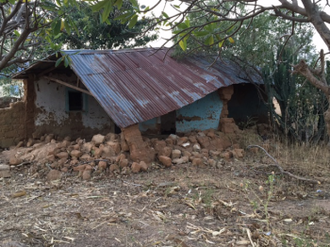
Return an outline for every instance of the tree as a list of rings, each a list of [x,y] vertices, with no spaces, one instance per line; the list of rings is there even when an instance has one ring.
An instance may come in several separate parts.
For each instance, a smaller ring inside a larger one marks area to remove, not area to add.
[[[147,19],[139,21],[135,18],[120,23],[112,18],[122,14],[123,12],[137,10],[138,6],[137,2],[130,3],[128,0],[109,0],[101,2],[86,0],[87,2],[83,3],[79,0],[0,0],[0,75],[9,76],[16,68],[23,68],[27,66],[33,61],[43,58],[52,53],[62,48],[62,42],[69,42],[72,48],[81,47],[86,48],[89,42],[89,48],[109,48],[113,46],[118,46],[133,38],[136,38],[136,45],[144,45],[149,39],[153,39],[153,36],[137,34]],[[103,34],[102,38],[94,33]],[[87,15],[90,19],[85,18],[81,15]],[[73,42],[78,39],[82,42]],[[96,3],[91,7],[90,3]],[[102,22],[108,23],[107,25],[100,23]],[[93,35],[88,34],[93,31]],[[94,40],[94,36],[99,37]],[[109,37],[111,41],[106,41]],[[109,36],[108,30],[112,36]],[[77,35],[82,34],[82,37]]]
[[[18,65],[23,65],[35,59],[37,54],[42,56],[43,52],[49,49],[58,49],[61,47],[52,40],[55,37],[65,28],[70,29],[74,27],[74,22],[67,16],[65,11],[63,10],[64,6],[68,6],[77,3],[73,0],[57,0],[56,4],[50,0],[32,0],[28,1],[22,0],[0,0],[0,11],[1,15],[0,24],[0,70],[2,74],[6,74],[12,71],[11,66]],[[34,52],[38,49],[38,53]]]
[[[325,139],[326,135],[324,117],[324,113],[328,107],[327,99],[322,91],[308,83],[303,76],[290,73],[290,68],[292,64],[297,63],[298,58],[296,52],[295,44],[290,44],[285,47],[279,47],[277,54],[277,58],[272,61],[273,65],[263,67],[263,75],[268,96],[268,100],[272,123],[283,133],[291,139],[308,144],[312,142],[316,143]],[[273,99],[275,99],[280,109],[280,113],[277,112],[273,103]]]
[[[100,13],[91,11],[90,6],[84,2],[80,2],[78,7],[76,6],[70,6],[67,11],[72,19],[75,20],[78,33],[73,30],[72,32],[61,32],[58,41],[62,42],[69,49],[104,49],[123,48],[146,45],[148,42],[156,39],[158,35],[142,34],[141,32],[143,27],[149,23],[149,19],[138,20],[134,27],[128,27],[128,23],[122,23],[114,18],[121,14],[117,9],[111,12],[105,23],[100,20]],[[126,1],[125,3],[126,8],[130,8],[130,3]]]
[[[214,47],[220,54],[228,43],[233,43],[236,34],[240,31],[244,31],[258,35],[258,31],[253,28],[254,19],[263,13],[268,12],[278,19],[288,20],[292,27],[284,37],[283,45],[285,46],[293,36],[300,25],[306,23],[310,25],[321,37],[330,51],[330,30],[327,24],[330,24],[330,15],[325,12],[323,8],[329,8],[330,4],[328,0],[301,0],[301,3],[296,0],[278,0],[279,4],[270,6],[262,5],[260,0],[219,0],[215,1],[193,0],[182,0],[176,5],[171,5],[176,12],[173,16],[164,12],[159,16],[155,17],[155,22],[151,24],[150,28],[158,26],[176,31],[171,40],[176,40],[175,45],[178,43],[183,50],[190,50],[187,44],[187,39],[204,38],[203,42],[199,42],[199,47],[210,48]],[[311,84],[321,90],[326,96],[329,102],[330,98],[330,86],[327,84],[325,72],[325,55],[330,53],[325,53],[321,50],[320,54],[318,67],[308,66],[305,60],[301,59],[293,68],[293,73],[305,76]],[[144,14],[153,9],[158,5],[171,3],[172,1],[165,1],[160,0],[154,6],[148,7],[143,10],[135,10],[132,12],[127,12],[121,16],[122,20]],[[206,20],[193,26],[186,17],[190,14],[195,14],[198,13]],[[327,132],[330,133],[330,108],[325,112],[325,121],[327,124]]]
[[[272,16],[268,13],[263,13],[253,19],[253,27],[247,27],[247,23],[243,23],[242,27],[236,34],[232,42],[227,41],[223,44],[221,52],[222,58],[228,58],[232,61],[237,63],[243,69],[249,71],[252,69],[261,74],[264,78],[268,100],[268,105],[271,116],[272,123],[276,130],[279,130],[292,140],[309,143],[310,141],[317,142],[322,138],[323,140],[325,130],[323,114],[327,106],[324,95],[319,89],[314,88],[308,84],[302,76],[294,75],[290,73],[290,64],[296,64],[298,59],[302,59],[307,57],[312,60],[317,59],[312,55],[315,51],[312,42],[313,33],[309,25],[303,24],[296,28],[295,33],[290,39],[287,44],[283,46],[283,38],[290,27],[290,22],[286,20],[280,20]],[[209,47],[199,46],[204,40],[203,35],[187,39],[187,46],[190,50],[183,51],[180,46],[176,46],[176,56],[184,56],[192,50],[202,52],[214,57],[217,51],[217,47]],[[200,13],[194,13],[187,16],[190,26],[196,26],[207,21]],[[279,104],[282,114],[278,114],[272,100],[275,99]],[[230,27],[230,22],[222,22],[222,27]],[[180,32],[179,30],[174,30],[174,34]],[[246,32],[247,28],[250,32]]]

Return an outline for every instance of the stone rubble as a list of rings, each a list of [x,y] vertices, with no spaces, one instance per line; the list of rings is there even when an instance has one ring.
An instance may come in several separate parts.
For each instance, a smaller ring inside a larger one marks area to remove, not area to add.
[[[1,164],[0,165],[0,178],[4,177],[5,178],[11,177],[10,171],[10,167],[9,165]]]
[[[145,172],[154,167],[160,167],[169,168],[176,165],[186,164],[196,167],[204,167],[208,166],[216,168],[221,167],[224,161],[229,161],[232,159],[242,159],[245,154],[244,150],[238,144],[238,138],[222,132],[213,130],[208,130],[201,132],[192,132],[180,137],[180,136],[172,134],[163,139],[151,138],[142,137],[137,125],[134,125],[122,130],[122,134],[116,134],[110,133],[105,136],[100,134],[94,135],[90,141],[79,138],[72,141],[70,137],[56,140],[54,134],[48,134],[34,139],[30,138],[25,144],[21,143],[9,151],[2,151],[5,152],[17,153],[7,160],[8,165],[0,165],[0,177],[6,177],[10,176],[9,166],[15,167],[23,162],[34,162],[43,165],[49,169],[46,176],[47,180],[55,180],[60,179],[67,174],[72,174],[77,176],[84,180],[88,180],[97,175],[112,175],[119,174],[123,175],[134,173]]]

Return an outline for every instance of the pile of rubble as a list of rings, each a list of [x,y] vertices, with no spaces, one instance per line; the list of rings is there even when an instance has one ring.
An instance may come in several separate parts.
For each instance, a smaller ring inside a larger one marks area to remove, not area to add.
[[[22,142],[15,147],[8,151],[3,151],[10,166],[14,167],[29,163],[37,163],[47,169],[47,176],[48,180],[60,179],[64,174],[70,173],[78,176],[85,180],[89,179],[93,176],[103,174],[107,175],[136,173],[146,171],[152,167],[169,167],[176,165],[187,163],[198,167],[209,166],[215,167],[220,166],[222,161],[234,158],[242,158],[244,154],[244,150],[240,149],[236,139],[221,132],[210,129],[206,131],[190,133],[182,137],[173,134],[169,135],[166,139],[148,138],[142,136],[137,126],[131,126],[119,134],[110,133],[104,136],[99,134],[95,135],[90,142],[80,138],[73,140],[68,136],[62,140],[55,140],[54,135],[50,134],[42,136],[38,139],[31,139],[25,144]],[[8,174],[3,168],[2,172]]]

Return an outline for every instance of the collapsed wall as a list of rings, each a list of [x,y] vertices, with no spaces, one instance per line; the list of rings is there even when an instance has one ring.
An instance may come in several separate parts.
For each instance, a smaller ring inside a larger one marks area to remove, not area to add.
[[[30,138],[25,148],[23,142],[7,151],[3,151],[3,160],[13,167],[25,163],[32,164],[30,172],[34,174],[37,173],[41,176],[45,176],[49,180],[59,179],[63,176],[76,175],[87,181],[93,176],[104,175],[108,175],[112,176],[117,174],[126,175],[160,167],[172,167],[173,165],[190,164],[195,167],[203,167],[205,166],[216,167],[222,162],[221,159],[229,160],[234,157],[237,158],[242,158],[244,154],[244,150],[239,148],[238,140],[237,136],[231,135],[230,137],[223,133],[212,129],[201,132],[191,132],[182,137],[172,134],[165,136],[161,139],[142,136],[137,124],[124,129],[121,134],[110,133],[104,136],[100,134],[94,135],[91,141],[79,138],[73,141],[68,135],[66,138],[56,140],[54,134],[43,135],[39,140]]]
[[[16,103],[11,103],[9,107],[4,108],[0,108],[0,147],[5,148],[3,147],[8,147],[14,145],[25,138],[25,127],[24,123],[25,117],[25,102],[18,102]]]

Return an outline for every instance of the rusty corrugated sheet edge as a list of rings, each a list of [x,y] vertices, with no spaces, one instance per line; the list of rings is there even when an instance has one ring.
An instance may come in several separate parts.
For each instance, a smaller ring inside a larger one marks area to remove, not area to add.
[[[247,83],[247,81],[235,75],[239,72],[233,65],[229,70],[226,64],[216,63],[212,68],[208,68],[209,63],[203,57],[195,56],[187,58],[182,62],[178,62],[169,56],[165,56],[166,50],[159,50],[155,53],[156,49],[142,49],[120,50],[116,51],[112,50],[102,50],[98,51],[88,50],[74,50],[62,51],[71,57],[72,61],[70,67],[106,112],[118,126],[123,128],[164,115],[172,111],[177,110],[200,99],[222,87],[238,83]],[[30,66],[28,70],[39,65],[42,61]]]
[[[136,51],[132,50],[128,52],[121,51],[119,52],[115,51],[109,52],[103,51],[95,53],[93,52],[83,52],[71,57],[72,61],[71,67],[103,108],[118,126],[123,128],[138,123],[166,114],[172,111],[177,110],[202,98],[221,87],[225,86],[222,82],[218,81],[215,76],[210,75],[213,79],[208,81],[173,59],[169,57],[161,58],[165,55],[164,51],[159,51],[155,55],[149,56],[154,52],[147,49],[143,49]],[[124,71],[105,72],[106,68],[99,68],[103,73],[94,74],[89,72],[97,69],[92,69],[93,66],[104,66],[97,54],[103,54],[105,61],[109,55],[114,61],[119,64],[125,59],[127,63],[122,66],[127,67],[131,64],[139,64],[138,68],[130,67]],[[150,66],[150,60],[157,64],[150,67],[144,67],[144,64]],[[84,59],[85,55],[92,55],[93,59]],[[147,94],[149,90],[154,90],[154,95]],[[112,81],[111,77],[117,77],[117,82]],[[132,55],[139,57],[139,61],[135,61],[136,57]],[[122,80],[117,76],[123,76]],[[141,97],[135,98],[136,95]]]

